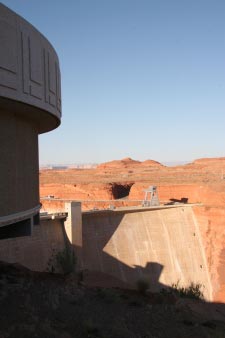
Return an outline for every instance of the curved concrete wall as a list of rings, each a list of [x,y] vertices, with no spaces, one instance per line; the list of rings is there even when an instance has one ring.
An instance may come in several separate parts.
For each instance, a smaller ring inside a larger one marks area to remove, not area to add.
[[[5,110],[15,111],[34,120],[37,125],[39,133],[45,132],[55,128],[60,124],[61,110],[60,74],[58,58],[53,48],[50,44],[35,28],[22,18],[0,3],[0,44],[1,48],[0,59],[0,106]]]
[[[15,114],[5,113],[1,111],[0,126],[0,158],[4,160],[0,160],[0,189],[1,193],[0,204],[1,217],[31,209],[39,205],[39,196],[38,194],[39,184],[37,172],[38,164],[38,136],[36,126],[25,119],[18,118]]]
[[[38,154],[38,134],[54,129],[60,124],[61,112],[60,74],[58,58],[51,44],[29,23],[0,3],[0,191],[1,195],[0,202],[0,227],[30,219],[30,224],[38,222],[33,218],[39,211],[40,206],[39,199],[39,177]]]

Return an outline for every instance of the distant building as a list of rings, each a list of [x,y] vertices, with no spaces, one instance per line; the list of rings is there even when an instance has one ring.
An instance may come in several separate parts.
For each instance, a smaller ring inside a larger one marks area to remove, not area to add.
[[[55,170],[65,170],[69,168],[66,166],[51,166],[50,169]]]
[[[40,205],[39,194],[38,135],[54,129],[60,124],[61,112],[60,73],[58,58],[52,46],[33,26],[15,13],[0,3],[0,90],[0,238],[29,234],[34,223],[38,222]]]

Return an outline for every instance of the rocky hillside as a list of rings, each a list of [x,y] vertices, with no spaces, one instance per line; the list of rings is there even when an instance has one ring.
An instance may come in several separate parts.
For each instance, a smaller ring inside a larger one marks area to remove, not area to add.
[[[61,171],[59,170],[42,170],[40,173],[40,194],[42,197],[51,195],[57,198],[80,200],[112,200],[124,198],[131,200],[142,200],[144,197],[144,190],[150,185],[155,185],[159,186],[160,200],[169,202],[171,198],[178,199],[185,196],[189,201],[196,202],[202,201],[208,205],[223,204],[221,197],[225,192],[225,162],[224,158],[212,159],[203,159],[197,160],[192,163],[180,166],[170,167],[164,166],[158,162],[151,160],[141,162],[133,160],[129,158],[121,159],[101,164],[95,169],[70,169]],[[93,208],[93,203],[85,204],[84,202],[83,209]],[[104,208],[109,206],[107,205],[98,205],[98,208]],[[124,201],[122,205],[127,205]]]
[[[224,337],[225,327],[225,310],[223,304],[208,304],[203,301],[186,298],[182,298],[173,292],[161,294],[148,294],[143,295],[137,291],[97,287],[92,284],[91,288],[85,280],[78,282],[77,275],[70,275],[66,276],[32,272],[20,266],[7,264],[0,262],[0,283],[1,287],[0,298],[0,338],[28,338],[32,337],[41,338],[150,338],[179,338],[191,337],[195,338],[218,337]],[[89,284],[92,279],[89,275]]]

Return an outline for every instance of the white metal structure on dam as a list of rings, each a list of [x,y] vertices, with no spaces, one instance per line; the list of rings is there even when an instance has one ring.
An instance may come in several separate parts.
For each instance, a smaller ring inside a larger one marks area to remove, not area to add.
[[[10,235],[15,236],[25,234],[32,226],[33,222],[37,222],[40,207],[39,194],[38,138],[39,134],[55,129],[60,124],[61,112],[60,70],[58,58],[54,49],[44,36],[35,29],[32,25],[2,4],[0,4],[0,121],[0,222],[0,238]]]

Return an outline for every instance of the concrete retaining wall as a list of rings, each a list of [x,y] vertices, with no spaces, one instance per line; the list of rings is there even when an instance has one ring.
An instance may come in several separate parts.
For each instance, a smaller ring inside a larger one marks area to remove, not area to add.
[[[202,224],[200,227],[191,206],[153,210],[134,210],[112,211],[108,210],[82,214],[82,227],[81,222],[80,205],[76,204],[72,207],[68,204],[68,218],[64,225],[62,220],[52,220],[42,221],[40,226],[34,226],[32,236],[3,240],[0,244],[0,260],[11,262],[18,262],[31,269],[39,271],[45,271],[53,255],[65,248],[65,241],[70,240],[75,250],[80,268],[92,271],[99,271],[115,277],[125,283],[134,286],[137,280],[146,276],[150,282],[151,291],[157,291],[164,286],[170,286],[180,280],[180,285],[188,286],[192,282],[203,284],[206,299],[210,300],[214,299],[211,284],[212,277],[205,243],[202,243]]]
[[[179,280],[181,285],[188,286],[192,282],[204,284],[204,292],[207,299],[212,299],[212,293],[206,258],[198,225],[191,207],[179,207],[179,208],[155,210],[138,212],[116,212],[110,211],[88,214],[83,214],[83,260],[84,268],[91,270],[100,271],[114,276],[128,283],[134,284],[140,278],[148,276],[151,283],[151,288],[153,292],[165,285],[169,286]]]
[[[62,221],[57,219],[53,220],[42,221],[40,225],[33,227],[33,231],[31,236],[22,237],[10,239],[2,240],[0,242],[0,260],[12,263],[19,263],[35,271],[46,271],[50,262],[52,257],[58,252],[63,250],[65,246],[64,235],[64,226]]]

